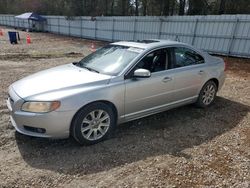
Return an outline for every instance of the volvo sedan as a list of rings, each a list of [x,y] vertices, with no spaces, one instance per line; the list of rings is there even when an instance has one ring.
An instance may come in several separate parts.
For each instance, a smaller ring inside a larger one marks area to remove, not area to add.
[[[16,130],[22,134],[39,137],[54,138],[66,138],[71,135],[81,144],[93,144],[108,138],[114,128],[118,124],[144,117],[186,104],[194,103],[198,106],[204,108],[210,106],[214,101],[218,90],[222,87],[225,77],[225,62],[220,58],[214,57],[187,44],[174,41],[164,40],[146,40],[138,42],[118,42],[110,44],[85,57],[81,61],[68,64],[45,70],[24,78],[12,84],[9,88],[9,97],[7,101],[7,105],[11,113],[10,119]]]

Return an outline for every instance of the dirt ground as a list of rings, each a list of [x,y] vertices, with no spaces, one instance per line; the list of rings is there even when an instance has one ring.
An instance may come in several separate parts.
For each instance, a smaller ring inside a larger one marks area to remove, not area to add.
[[[9,115],[5,101],[7,97],[7,88],[13,82],[25,76],[43,69],[79,60],[90,52],[91,41],[42,33],[31,33],[32,44],[28,45],[25,42],[25,33],[21,32],[21,42],[17,45],[11,45],[7,40],[6,31],[9,30],[5,28],[4,36],[0,36],[0,187],[231,187],[246,188],[250,187],[250,59],[225,58],[228,65],[227,78],[222,90],[218,94],[217,102],[208,109],[199,109],[191,105],[168,111],[119,126],[111,139],[92,146],[82,147],[71,139],[61,140],[52,140],[29,137],[16,133],[9,120]],[[104,45],[99,42],[94,42],[97,47]]]

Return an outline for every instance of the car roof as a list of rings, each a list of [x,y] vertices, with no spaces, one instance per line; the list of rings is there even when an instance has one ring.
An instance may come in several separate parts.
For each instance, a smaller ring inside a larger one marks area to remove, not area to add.
[[[135,42],[131,41],[123,41],[112,43],[114,45],[118,45],[132,47],[144,49],[149,49],[162,46],[173,45],[183,45],[187,46],[187,44],[176,41],[169,40],[155,39],[151,39],[149,40],[144,40]]]

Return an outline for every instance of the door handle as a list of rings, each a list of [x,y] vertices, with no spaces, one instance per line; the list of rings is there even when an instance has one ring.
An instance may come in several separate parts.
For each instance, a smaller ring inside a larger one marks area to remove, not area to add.
[[[198,73],[199,75],[203,75],[205,72],[202,70],[201,69]]]
[[[163,78],[162,82],[166,83],[167,82],[172,80],[172,78],[170,77],[167,77]]]

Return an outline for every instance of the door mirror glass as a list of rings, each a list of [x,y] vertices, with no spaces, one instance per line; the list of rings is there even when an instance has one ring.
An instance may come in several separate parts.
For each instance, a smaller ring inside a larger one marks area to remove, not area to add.
[[[141,78],[147,78],[151,76],[151,72],[149,70],[145,69],[138,69],[134,71],[134,77]]]

